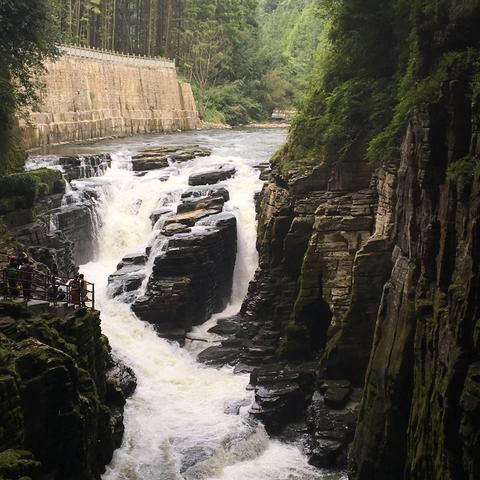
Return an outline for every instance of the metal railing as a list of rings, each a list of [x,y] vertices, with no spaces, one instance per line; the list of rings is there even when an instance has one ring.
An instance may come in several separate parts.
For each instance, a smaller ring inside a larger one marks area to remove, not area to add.
[[[152,57],[121,53],[109,50],[86,47],[78,45],[61,45],[59,48],[61,52],[65,55],[95,60],[104,61],[131,66],[142,67],[168,69],[175,69],[175,61],[173,60],[160,57]]]
[[[85,307],[93,310],[95,307],[95,285],[85,280],[81,281],[76,278],[59,277],[48,271],[45,273],[34,269],[30,271],[21,270],[17,267],[9,266],[8,260],[9,256],[5,254],[0,254],[0,297],[6,300],[23,300],[28,306],[28,302],[32,300],[49,302],[54,305],[61,304],[72,305],[76,307]]]

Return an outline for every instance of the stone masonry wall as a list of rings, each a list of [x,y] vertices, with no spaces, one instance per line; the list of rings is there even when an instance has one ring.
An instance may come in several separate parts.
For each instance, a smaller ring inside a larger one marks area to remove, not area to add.
[[[82,56],[75,50],[66,50],[58,60],[47,63],[44,77],[45,89],[40,107],[31,115],[29,124],[20,121],[26,148],[106,137],[180,130],[196,129],[200,123],[191,86],[178,80],[174,64],[161,60],[134,58],[111,54],[102,56],[99,52],[82,49]]]

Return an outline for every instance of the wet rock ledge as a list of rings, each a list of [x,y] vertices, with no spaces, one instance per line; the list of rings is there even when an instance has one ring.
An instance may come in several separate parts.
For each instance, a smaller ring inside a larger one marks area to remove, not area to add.
[[[132,156],[132,168],[134,172],[139,172],[165,168],[169,166],[170,162],[184,162],[199,157],[211,156],[211,150],[205,148],[201,148],[197,145],[182,147],[178,146],[158,147],[150,147],[142,150]]]
[[[132,372],[112,359],[107,339],[101,334],[99,313],[82,310],[73,311],[60,307],[56,308],[42,307],[27,312],[21,304],[0,301],[0,478],[8,480],[39,478],[70,480],[98,479],[111,459],[114,449],[120,446],[123,434],[123,410],[125,399],[135,388],[135,379]]]

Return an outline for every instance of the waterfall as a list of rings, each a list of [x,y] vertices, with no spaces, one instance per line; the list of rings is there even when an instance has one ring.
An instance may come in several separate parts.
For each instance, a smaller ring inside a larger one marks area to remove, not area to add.
[[[211,157],[197,159],[149,172],[141,176],[132,171],[129,159],[135,146],[128,142],[112,154],[112,164],[102,177],[88,179],[88,187],[97,191],[96,211],[99,217],[98,252],[95,259],[80,268],[87,279],[96,284],[96,307],[101,310],[102,328],[111,343],[114,354],[134,370],[138,381],[137,391],[127,402],[125,413],[125,434],[122,447],[115,452],[113,460],[103,476],[103,480],[198,480],[202,479],[247,480],[311,480],[331,478],[340,479],[339,475],[331,476],[308,465],[307,460],[297,447],[270,439],[262,426],[249,417],[248,410],[252,400],[252,392],[245,390],[250,378],[246,375],[234,375],[231,368],[215,369],[198,364],[195,358],[195,348],[182,348],[159,337],[149,324],[139,321],[130,309],[131,294],[112,299],[106,281],[124,255],[134,252],[144,252],[148,246],[152,251],[144,268],[147,274],[151,271],[153,259],[165,246],[165,240],[155,241],[161,223],[152,227],[150,216],[155,209],[166,207],[175,210],[183,191],[188,188],[188,177],[193,172],[223,163],[234,164],[238,175],[222,184],[230,191],[230,201],[226,203],[225,210],[236,215],[238,227],[238,248],[231,303],[224,312],[197,329],[207,336],[206,328],[220,316],[237,313],[258,263],[258,258],[255,246],[256,230],[254,195],[262,186],[255,164],[266,160],[285,137],[281,132],[232,132],[178,134],[154,138],[161,143],[203,143],[214,150]],[[74,182],[77,190],[87,183],[85,179]]]

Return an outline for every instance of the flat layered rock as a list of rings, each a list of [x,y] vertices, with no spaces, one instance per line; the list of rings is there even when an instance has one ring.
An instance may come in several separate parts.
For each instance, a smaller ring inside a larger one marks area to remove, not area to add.
[[[160,336],[171,338],[169,331],[183,331],[180,340],[195,325],[201,324],[213,314],[224,310],[230,298],[236,254],[236,220],[233,215],[224,213],[209,217],[209,227],[196,225],[195,229],[189,232],[190,228],[184,223],[168,223],[165,228],[173,229],[166,248],[155,258],[151,275],[144,295],[133,303],[132,308],[139,318],[153,324]],[[206,212],[196,211],[201,214],[194,219],[201,218]],[[195,223],[189,220],[188,224]]]
[[[134,171],[146,171],[160,169],[168,167],[171,162],[184,162],[195,158],[208,156],[211,154],[211,150],[194,146],[186,147],[170,146],[168,147],[152,147],[141,151],[132,156],[132,167]]]
[[[142,284],[145,278],[145,265],[147,260],[147,256],[143,252],[126,254],[118,264],[116,271],[108,277],[108,286],[114,298],[124,293],[132,292],[138,290]]]
[[[145,274],[143,266],[131,264],[123,266],[108,277],[108,285],[113,297],[115,297],[128,292],[132,292],[140,288],[145,278]]]
[[[221,165],[217,167],[212,169],[206,170],[192,174],[189,178],[189,185],[194,186],[215,184],[221,181],[227,180],[232,177],[236,174],[236,169],[231,165]]]
[[[230,200],[230,196],[228,191],[226,188],[218,186],[200,185],[201,186],[189,187],[181,196],[183,202],[186,199],[192,199],[202,197],[222,197],[225,203]]]
[[[162,207],[152,212],[150,216],[150,219],[153,227],[160,219],[161,218],[168,215],[168,214],[173,213],[173,209],[168,207]]]
[[[193,226],[200,220],[211,215],[218,213],[218,210],[208,209],[201,209],[179,214],[173,217],[167,219],[165,223],[167,226],[171,224],[182,224],[191,227]]]
[[[178,205],[177,209],[177,213],[180,214],[197,210],[204,210],[206,209],[211,210],[215,210],[218,212],[222,212],[225,201],[223,196],[218,196],[212,196],[202,197],[190,199],[185,199]]]
[[[356,401],[351,401],[345,404],[343,408],[330,408],[325,400],[325,396],[322,392],[323,388],[321,390],[314,392],[311,403],[307,410],[306,422],[311,435],[308,443],[306,452],[309,457],[309,463],[321,468],[337,468],[345,466],[349,445],[353,439],[361,394],[361,389],[358,389],[360,394],[353,395]],[[332,388],[344,388],[338,386],[328,388],[326,392]]]
[[[178,234],[191,232],[191,228],[190,228],[184,224],[180,223],[170,223],[166,225],[165,225],[161,231],[162,234],[169,237]]]
[[[239,347],[232,346],[228,347],[227,346],[221,347],[213,346],[204,350],[198,354],[197,360],[202,363],[212,366],[223,366],[227,364],[233,364],[238,357],[239,351]]]
[[[132,168],[134,172],[142,171],[146,171],[160,169],[165,168],[169,166],[169,160],[167,156],[147,156],[140,158],[132,158]]]
[[[268,432],[275,434],[280,432],[290,423],[301,419],[302,413],[308,404],[311,394],[315,373],[314,367],[307,365],[300,365],[296,367],[287,367],[282,363],[270,365],[253,370],[250,376],[250,384],[254,387],[255,401],[249,413],[263,422]]]

